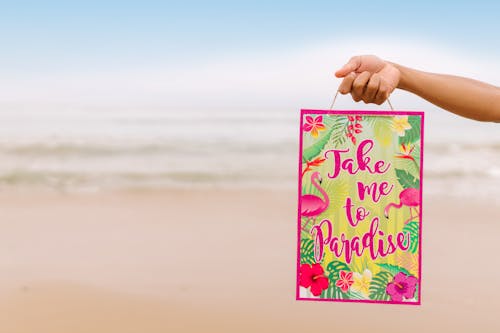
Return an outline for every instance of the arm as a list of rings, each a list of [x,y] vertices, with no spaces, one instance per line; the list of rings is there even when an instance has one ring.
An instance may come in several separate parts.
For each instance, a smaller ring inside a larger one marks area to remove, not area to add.
[[[442,108],[461,116],[475,120],[500,122],[500,88],[495,86],[474,80],[455,76],[423,72],[396,64],[384,61],[374,56],[358,56],[352,58],[346,65],[336,72],[336,76],[344,78],[338,90],[344,94],[350,93],[355,101],[362,100],[366,103],[383,103],[394,89],[399,88],[415,94]]]

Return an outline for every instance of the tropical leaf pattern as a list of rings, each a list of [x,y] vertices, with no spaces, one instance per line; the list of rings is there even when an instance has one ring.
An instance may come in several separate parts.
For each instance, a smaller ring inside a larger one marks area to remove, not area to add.
[[[372,123],[374,134],[375,139],[384,147],[390,146],[393,138],[392,127],[392,120],[388,117],[370,117],[367,119],[372,119],[371,123]]]
[[[308,126],[303,128],[301,139],[302,144],[301,159],[302,167],[300,193],[303,197],[314,198],[316,204],[324,204],[315,216],[300,216],[301,223],[299,261],[301,268],[298,279],[310,279],[300,287],[300,298],[319,298],[331,300],[345,300],[417,303],[420,286],[419,276],[420,237],[421,223],[419,215],[420,207],[403,205],[405,198],[398,195],[405,189],[421,190],[421,115],[407,114],[384,115],[350,114],[338,114],[334,113],[310,114]],[[384,232],[373,237],[400,234],[409,235],[409,248],[404,247],[386,256],[370,258],[368,251],[350,260],[345,259],[346,244],[337,245],[344,250],[338,257],[325,242],[323,259],[318,264],[314,257],[316,225],[326,219],[333,222],[333,238],[338,238],[339,242],[363,236],[368,230],[373,217],[379,217],[379,230]],[[327,150],[342,149],[343,167],[355,168],[357,164],[356,149],[368,139],[374,142],[370,152],[371,166],[378,160],[383,160],[392,166],[382,175],[375,175],[360,171],[354,176],[343,170],[337,177],[330,178],[336,163],[330,154],[324,155]],[[380,201],[375,201],[371,195],[366,195],[362,201],[358,196],[359,192],[357,182],[367,185],[384,181],[393,187],[389,194],[381,196]],[[370,213],[369,217],[359,222],[355,228],[346,218],[346,198],[352,198],[352,213],[355,217],[357,207],[362,206]],[[395,290],[406,282],[412,292],[403,297]],[[354,166],[344,160],[352,158]],[[389,206],[390,214],[383,216]],[[405,193],[420,193],[417,191],[408,191]],[[316,283],[315,290],[310,286]],[[308,276],[302,276],[302,270]]]
[[[398,180],[400,184],[404,189],[409,188],[414,188],[419,189],[420,187],[420,182],[418,178],[412,175],[407,171],[399,169],[396,169],[396,173]]]
[[[409,251],[412,253],[417,253],[419,244],[419,226],[418,222],[414,221],[410,221],[402,230],[406,233],[410,233],[410,244]]]
[[[343,262],[339,261],[333,261],[328,264],[327,269],[328,277],[330,282],[330,286],[321,298],[345,299],[349,299],[348,293],[343,292],[340,288],[335,285],[335,283],[339,278],[340,271],[350,271],[349,266]]]
[[[411,127],[405,134],[404,136],[399,137],[399,143],[402,144],[406,144],[413,143],[419,140],[420,139],[421,127],[421,122],[420,117],[410,116],[409,118],[408,116],[408,121]]]
[[[304,163],[308,162],[306,161],[311,161],[320,154],[323,149],[330,139],[331,135],[335,128],[331,128],[331,129],[327,131],[321,136],[319,140],[314,143],[314,144],[303,150],[302,157],[303,164]]]
[[[374,276],[370,286],[370,299],[375,300],[382,301],[386,301],[390,300],[390,296],[386,293],[387,284],[392,280],[393,276],[389,272],[385,271],[381,271]]]
[[[332,286],[330,286],[320,297],[320,298],[331,299],[349,299],[349,294],[342,292],[339,288],[334,285]]]
[[[314,241],[309,239],[303,239],[301,240],[300,253],[300,262],[302,263],[311,264],[315,263],[314,254]]]
[[[388,272],[389,273],[393,276],[400,272],[402,272],[406,274],[407,275],[411,275],[405,268],[398,266],[390,264],[384,263],[378,263],[377,265],[383,270]]]
[[[327,266],[327,271],[329,275],[330,280],[335,281],[339,279],[339,273],[341,270],[346,271],[350,271],[350,269],[348,265],[341,261],[331,261]]]

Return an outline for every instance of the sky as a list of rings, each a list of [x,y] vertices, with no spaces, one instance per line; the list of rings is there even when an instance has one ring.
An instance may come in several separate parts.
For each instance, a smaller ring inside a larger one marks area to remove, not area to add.
[[[0,103],[9,107],[37,107],[41,109],[46,105],[119,108],[134,107],[192,110],[202,107],[214,109],[295,108],[306,105],[325,106],[337,83],[331,73],[352,55],[371,53],[418,68],[469,76],[499,84],[500,71],[496,62],[500,55],[498,14],[500,10],[500,3],[495,1],[420,1],[416,2],[392,1],[156,1],[17,1],[2,4],[0,15]],[[402,98],[399,102],[414,108],[425,106],[417,101]]]

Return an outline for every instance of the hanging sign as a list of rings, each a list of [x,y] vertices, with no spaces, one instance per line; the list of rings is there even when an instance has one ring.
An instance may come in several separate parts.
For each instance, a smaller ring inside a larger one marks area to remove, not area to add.
[[[297,279],[296,300],[376,302],[419,305],[421,297],[422,179],[424,112],[377,111],[335,111],[301,110],[299,172],[298,238]]]

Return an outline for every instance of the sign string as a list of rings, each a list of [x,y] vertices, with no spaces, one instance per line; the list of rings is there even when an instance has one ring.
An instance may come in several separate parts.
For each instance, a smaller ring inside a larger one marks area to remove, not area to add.
[[[329,110],[333,110],[334,105],[337,99],[339,92],[338,90],[337,90],[334,96],[333,100],[329,109]],[[386,100],[392,112],[393,110],[394,112],[394,109],[391,102],[389,98],[386,99],[388,100]]]

